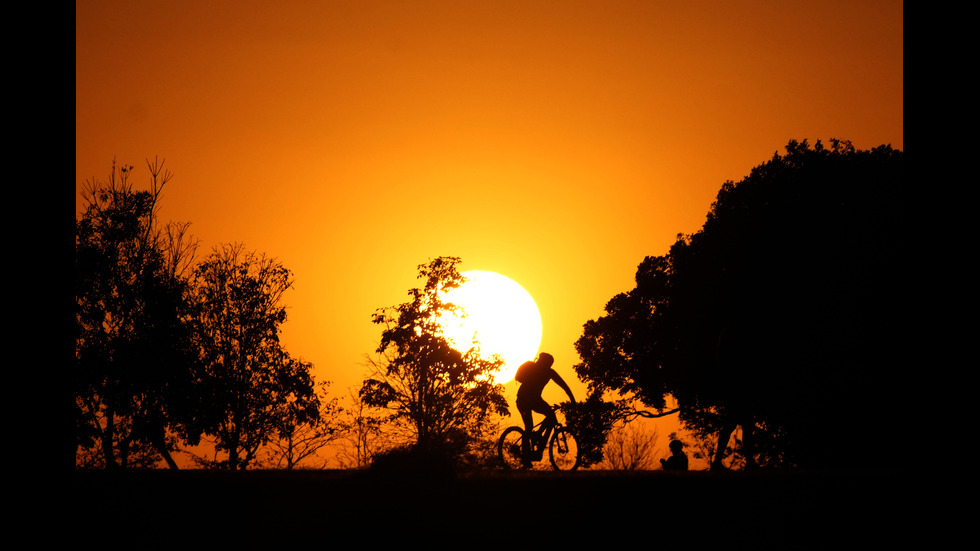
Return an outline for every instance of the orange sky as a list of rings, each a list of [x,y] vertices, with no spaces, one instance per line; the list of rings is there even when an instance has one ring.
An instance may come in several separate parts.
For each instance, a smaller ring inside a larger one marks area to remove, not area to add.
[[[461,256],[464,270],[494,270],[524,285],[540,306],[544,328],[542,349],[556,355],[556,367],[570,379],[583,323],[600,315],[608,298],[632,287],[634,270],[645,255],[664,255],[677,234],[697,232],[722,182],[740,179],[792,139],[850,138],[857,147],[903,146],[903,4],[899,1],[592,1],[90,1],[76,1],[76,197],[85,179],[104,179],[114,158],[137,166],[136,183],[146,182],[145,159],[160,156],[176,176],[166,190],[161,215],[164,220],[188,221],[206,251],[222,242],[237,242],[280,259],[296,276],[283,337],[289,352],[315,364],[318,378],[331,380],[338,395],[363,379],[362,356],[375,348],[380,332],[369,320],[376,308],[404,302],[419,264],[439,255]]]

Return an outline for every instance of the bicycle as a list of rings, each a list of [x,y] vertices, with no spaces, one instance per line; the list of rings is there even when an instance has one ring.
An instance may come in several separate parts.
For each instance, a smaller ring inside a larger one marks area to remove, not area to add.
[[[559,422],[551,428],[549,434],[540,435],[544,420],[532,428],[532,433],[539,438],[532,438],[528,461],[524,460],[523,450],[525,437],[525,429],[520,426],[511,426],[504,430],[498,442],[498,457],[505,468],[519,470],[531,468],[532,462],[542,461],[546,444],[550,462],[554,470],[565,471],[573,471],[579,467],[579,452],[576,437]]]

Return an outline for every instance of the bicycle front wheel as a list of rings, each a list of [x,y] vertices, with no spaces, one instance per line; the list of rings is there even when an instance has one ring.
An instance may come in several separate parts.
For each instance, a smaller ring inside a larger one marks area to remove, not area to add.
[[[574,435],[563,427],[557,427],[549,443],[549,455],[552,466],[555,470],[566,471],[576,470],[579,465],[579,451],[577,442]]]
[[[501,436],[498,442],[498,457],[503,467],[508,469],[519,470],[526,468],[522,459],[523,453],[522,449],[524,442],[524,430],[518,426],[513,426],[506,429]]]

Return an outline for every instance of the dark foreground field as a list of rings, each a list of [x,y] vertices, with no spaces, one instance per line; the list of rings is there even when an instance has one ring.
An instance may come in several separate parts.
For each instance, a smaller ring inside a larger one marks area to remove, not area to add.
[[[486,548],[495,547],[525,549],[530,542],[525,536],[578,549],[593,545],[639,545],[651,549],[667,547],[701,550],[726,541],[738,548],[877,548],[903,540],[910,522],[921,522],[912,511],[919,508],[911,496],[917,494],[904,475],[893,473],[666,473],[662,472],[490,473],[451,477],[403,473],[324,471],[268,472],[149,471],[123,473],[75,472],[74,492],[66,513],[85,537],[112,543],[101,549],[227,548],[255,549],[310,544],[319,548],[372,549],[425,545]]]

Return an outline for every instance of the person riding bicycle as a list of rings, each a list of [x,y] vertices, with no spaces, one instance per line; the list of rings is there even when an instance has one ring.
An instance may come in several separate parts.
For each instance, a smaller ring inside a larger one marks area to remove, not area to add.
[[[536,361],[528,361],[520,366],[515,377],[520,384],[517,394],[516,404],[525,426],[525,434],[540,440],[546,438],[550,431],[558,422],[554,409],[541,396],[543,390],[548,383],[553,381],[565,391],[571,402],[575,401],[571,390],[567,384],[552,367],[554,360],[553,356],[547,353],[541,353]],[[546,415],[539,434],[533,434],[533,411]],[[531,449],[526,445],[531,438],[524,438],[525,448],[523,452],[525,463],[530,463]]]

